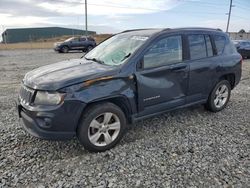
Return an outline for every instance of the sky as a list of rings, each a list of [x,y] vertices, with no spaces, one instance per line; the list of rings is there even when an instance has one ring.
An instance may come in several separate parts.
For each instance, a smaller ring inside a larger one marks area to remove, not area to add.
[[[162,28],[185,27],[189,27],[193,26],[219,28],[225,31],[227,22],[230,0],[144,0],[88,0],[88,26],[90,30],[94,30],[98,33],[115,33],[124,30],[136,28]],[[50,26],[56,26],[80,29],[84,29],[85,17],[85,0],[0,0],[0,34],[6,29],[11,28],[41,27]],[[250,32],[250,0],[233,0],[233,4],[229,31],[234,32],[243,29]]]

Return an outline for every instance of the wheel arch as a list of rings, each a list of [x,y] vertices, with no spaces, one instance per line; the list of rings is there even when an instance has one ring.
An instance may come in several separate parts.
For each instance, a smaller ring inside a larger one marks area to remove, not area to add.
[[[231,90],[232,89],[235,87],[235,74],[233,73],[227,73],[229,74],[222,75],[219,80],[219,81],[224,80],[230,81],[229,82],[231,86]]]
[[[119,96],[114,96],[106,98],[99,99],[89,102],[83,110],[81,114],[81,116],[78,121],[77,128],[81,121],[81,117],[83,117],[84,113],[88,111],[88,109],[95,105],[99,104],[108,103],[112,103],[119,107],[123,112],[125,115],[127,122],[130,123],[132,122],[132,116],[131,118],[132,112],[132,108],[129,102],[129,100],[126,96],[118,95]]]
[[[66,48],[70,49],[70,46],[67,44],[65,44],[61,46],[60,49],[61,51],[64,47],[68,47]]]
[[[68,44],[65,44],[61,46],[61,48],[65,47],[70,48]]]

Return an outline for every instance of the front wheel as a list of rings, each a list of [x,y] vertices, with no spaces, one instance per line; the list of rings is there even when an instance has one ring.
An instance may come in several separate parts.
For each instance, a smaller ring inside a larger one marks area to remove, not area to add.
[[[230,83],[226,80],[223,80],[218,83],[217,84],[214,88],[210,94],[207,102],[205,106],[209,111],[216,112],[220,111],[225,108],[230,98],[231,92],[231,87]]]
[[[61,52],[66,53],[68,53],[69,49],[69,47],[65,46],[63,46],[61,50]]]
[[[84,147],[86,149],[90,151],[97,152],[101,152],[110,149],[116,145],[120,140],[125,132],[126,128],[126,119],[124,114],[122,110],[117,106],[111,103],[99,103],[101,104],[96,104],[92,106],[87,110],[85,112],[82,118],[82,120],[77,130],[77,136],[80,142]]]

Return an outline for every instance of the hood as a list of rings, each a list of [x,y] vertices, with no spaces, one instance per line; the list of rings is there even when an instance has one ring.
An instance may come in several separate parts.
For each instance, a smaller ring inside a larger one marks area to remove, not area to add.
[[[64,43],[62,42],[55,42],[54,44],[55,48],[57,46],[59,46]]]
[[[110,76],[115,74],[119,70],[118,67],[114,67],[100,64],[95,62],[87,60],[83,58],[81,59],[73,59],[41,67],[33,70],[27,73],[24,78],[24,85],[35,89],[42,90],[54,91],[74,84],[104,76]]]

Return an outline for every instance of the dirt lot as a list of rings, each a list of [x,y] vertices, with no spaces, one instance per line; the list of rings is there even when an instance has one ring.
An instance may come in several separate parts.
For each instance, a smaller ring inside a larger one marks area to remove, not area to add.
[[[250,183],[250,76],[250,60],[243,62],[243,80],[232,93],[231,100],[227,108],[221,112],[215,114],[205,111],[201,105],[168,113],[139,122],[130,130],[120,144],[110,151],[98,154],[90,153],[83,149],[76,139],[64,142],[54,141],[46,141],[35,138],[25,133],[19,125],[14,102],[17,97],[19,84],[26,72],[40,66],[71,58],[78,58],[83,54],[79,53],[58,54],[50,50],[21,50],[5,51],[1,50],[0,55],[0,187],[179,187],[248,187]]]

